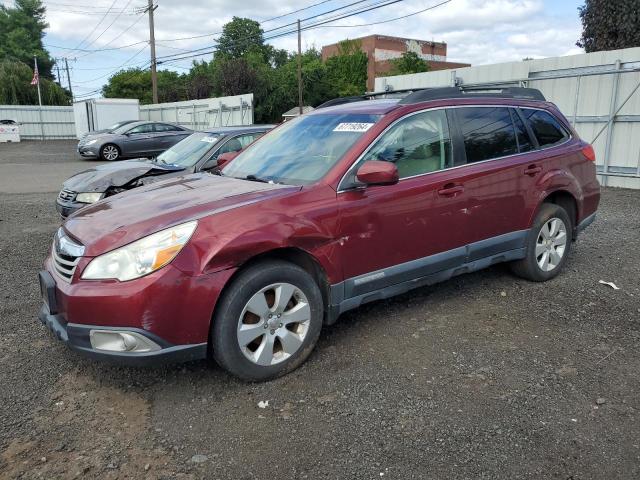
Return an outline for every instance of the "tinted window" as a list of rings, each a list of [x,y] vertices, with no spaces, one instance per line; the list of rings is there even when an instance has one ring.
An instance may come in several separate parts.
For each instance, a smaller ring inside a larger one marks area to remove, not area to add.
[[[534,147],[532,143],[526,128],[522,120],[515,110],[511,110],[512,118],[513,119],[516,132],[516,136],[519,150],[519,152],[526,152],[532,150]]]
[[[527,109],[522,109],[523,114],[528,121],[539,143],[540,147],[551,146],[560,143],[565,140],[568,136],[565,130],[553,116],[547,112],[539,110]]]
[[[143,124],[132,128],[126,133],[135,134],[144,133],[148,133],[152,132],[153,128],[153,124]]]
[[[518,153],[515,131],[508,108],[502,107],[470,107],[456,109],[457,116],[464,141],[467,163],[476,162],[501,157]]]
[[[409,116],[396,124],[384,134],[381,138],[365,156],[360,163],[370,160],[379,160],[393,162],[397,167],[400,178],[404,178],[444,169],[452,166],[451,144],[448,127],[446,114],[444,110],[433,110]]]

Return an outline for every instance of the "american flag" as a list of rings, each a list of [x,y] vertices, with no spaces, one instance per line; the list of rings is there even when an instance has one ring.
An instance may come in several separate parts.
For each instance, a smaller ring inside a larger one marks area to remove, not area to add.
[[[37,63],[36,61],[35,65],[33,78],[30,84],[33,85],[38,85],[39,83],[39,75]]]

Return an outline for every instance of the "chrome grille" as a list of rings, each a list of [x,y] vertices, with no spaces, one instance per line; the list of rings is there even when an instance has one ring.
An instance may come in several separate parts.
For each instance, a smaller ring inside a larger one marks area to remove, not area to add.
[[[74,200],[76,196],[76,192],[66,189],[62,189],[64,190],[61,190],[58,196],[61,200],[69,201],[73,201]]]
[[[73,257],[61,254],[56,251],[55,244],[53,250],[52,248],[53,265],[57,273],[67,281],[70,282],[73,276],[76,267],[80,257]]]
[[[74,242],[67,237],[63,229],[59,228],[55,236],[52,251],[52,263],[55,270],[66,282],[71,282],[76,267],[80,259],[84,253],[84,246],[78,244]]]

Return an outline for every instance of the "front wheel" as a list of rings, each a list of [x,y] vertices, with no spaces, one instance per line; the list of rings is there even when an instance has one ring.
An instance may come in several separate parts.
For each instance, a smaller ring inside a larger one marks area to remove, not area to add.
[[[304,270],[296,265],[281,261],[269,261],[257,264],[240,273],[225,292],[216,309],[211,332],[213,357],[222,368],[242,379],[252,381],[262,381],[278,377],[295,369],[305,361],[315,346],[321,330],[324,307],[319,287],[311,276]]]
[[[558,275],[566,263],[569,253],[573,236],[573,230],[572,223],[566,211],[560,205],[544,203],[534,221],[526,242],[526,258],[511,263],[512,271],[518,275],[529,280],[539,282],[548,280]]]
[[[120,152],[119,148],[115,145],[111,144],[105,144],[100,150],[100,157],[104,160],[109,161],[113,161],[117,160],[120,156]]]

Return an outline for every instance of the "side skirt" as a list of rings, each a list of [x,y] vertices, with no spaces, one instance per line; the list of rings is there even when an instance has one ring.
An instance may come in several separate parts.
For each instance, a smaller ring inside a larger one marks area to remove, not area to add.
[[[480,270],[495,264],[521,259],[526,255],[525,243],[529,229],[511,233],[412,261],[352,278],[331,286],[330,291],[331,303],[326,321],[328,325],[334,323],[342,313],[356,308],[365,303],[389,298],[417,288],[442,282],[455,276]]]

